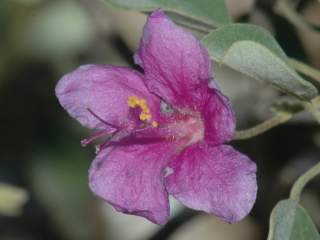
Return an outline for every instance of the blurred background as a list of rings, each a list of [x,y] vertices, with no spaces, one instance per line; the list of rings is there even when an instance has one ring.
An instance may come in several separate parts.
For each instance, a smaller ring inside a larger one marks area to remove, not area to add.
[[[172,218],[166,226],[161,228],[143,219],[118,213],[95,197],[88,189],[87,171],[94,154],[94,147],[81,148],[80,141],[90,133],[68,116],[60,106],[54,94],[55,85],[62,75],[82,64],[91,63],[101,63],[133,67],[132,53],[137,49],[143,25],[147,15],[133,11],[124,11],[111,7],[101,0],[0,0],[0,209],[0,240],[132,240],[155,239],[186,240],[196,239],[209,240],[253,240],[266,239],[270,212],[278,201],[288,196],[289,189],[296,177],[319,160],[320,130],[313,119],[306,113],[299,114],[288,123],[252,139],[230,142],[237,148],[251,157],[258,164],[258,181],[259,189],[257,201],[251,215],[239,223],[231,225],[222,222],[215,217],[185,209],[173,200]],[[235,21],[254,23],[267,28],[276,38],[287,54],[318,68],[320,67],[320,32],[301,26],[295,27],[277,11],[276,1],[262,0],[226,0],[227,8]],[[250,127],[272,116],[270,106],[283,95],[271,87],[255,81],[227,68],[214,66],[214,75],[224,93],[230,97],[237,115],[238,130]],[[312,182],[303,195],[302,204],[320,228],[320,180]],[[320,27],[320,2],[315,0],[295,0],[294,7],[310,25]]]

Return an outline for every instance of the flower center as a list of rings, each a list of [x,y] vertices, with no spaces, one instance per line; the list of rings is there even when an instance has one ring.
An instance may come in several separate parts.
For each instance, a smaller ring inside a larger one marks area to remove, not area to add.
[[[202,120],[200,116],[196,114],[192,113],[193,114],[180,112],[177,116],[174,121],[173,121],[167,125],[168,134],[172,137],[172,140],[175,140],[182,141],[183,145],[186,146],[195,143],[204,139],[204,125]]]

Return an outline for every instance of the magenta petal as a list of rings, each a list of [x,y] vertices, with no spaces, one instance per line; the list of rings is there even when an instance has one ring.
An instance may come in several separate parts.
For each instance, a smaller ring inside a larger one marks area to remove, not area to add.
[[[173,169],[173,173],[166,178],[165,184],[169,193],[188,207],[214,214],[227,222],[235,222],[244,218],[250,211],[255,201],[257,192],[256,175],[256,165],[246,156],[234,150],[231,146],[223,145],[212,147],[204,143],[190,146],[186,149],[170,163],[170,167]]]
[[[221,144],[232,139],[235,131],[236,122],[234,113],[231,106],[229,99],[225,96],[218,90],[213,88],[204,88],[198,91],[201,96],[201,100],[198,105],[198,106],[202,105],[199,109],[204,123],[205,131],[205,140],[209,143],[213,145]]]
[[[163,184],[164,178],[164,168],[168,161],[172,147],[168,144],[162,142],[158,143],[136,145],[132,144],[127,144],[115,146],[112,150],[110,148],[100,152],[91,166],[89,173],[89,183],[92,191],[106,201],[113,205],[117,211],[135,215],[142,216],[157,224],[163,224],[167,222],[169,215],[169,211],[168,194]]]
[[[181,28],[175,25],[161,10],[157,10],[150,15],[144,28],[143,37],[140,44],[140,47],[135,56],[135,61],[144,69],[146,78],[146,84],[150,90],[161,97],[169,103],[178,107],[189,106],[193,102],[190,98],[195,88],[201,83],[207,83],[211,78],[211,63],[207,52],[197,39],[192,34],[185,31]]]
[[[58,83],[56,89],[56,94],[61,104],[68,112],[71,116],[75,118],[83,125],[90,128],[101,128],[105,130],[106,126],[87,110],[89,109],[100,118],[107,122],[117,125],[121,125],[128,121],[128,114],[129,108],[127,102],[128,96],[134,95],[138,97],[144,97],[150,105],[159,104],[157,99],[149,93],[143,82],[141,74],[136,71],[127,68],[104,65],[86,65],[80,67],[72,72],[65,75]]]

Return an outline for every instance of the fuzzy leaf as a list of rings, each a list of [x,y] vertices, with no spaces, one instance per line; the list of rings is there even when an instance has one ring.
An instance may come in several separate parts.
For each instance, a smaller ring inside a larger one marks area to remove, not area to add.
[[[264,81],[277,87],[284,92],[295,96],[301,99],[306,100],[313,98],[317,94],[317,90],[313,85],[302,78],[286,63],[287,59],[286,55],[273,37],[265,30],[257,26],[246,24],[230,24],[232,25],[227,25],[212,32],[203,38],[202,42],[209,51],[210,56],[216,61],[226,65],[240,72],[257,80]]]
[[[301,99],[305,100],[313,98],[317,93],[316,88],[310,83],[301,78],[300,76],[283,61],[265,47],[257,43],[250,41],[241,41],[234,44],[227,52],[222,61],[222,63],[251,77],[258,80],[265,81],[274,85],[283,91],[296,96]]]
[[[235,23],[224,26],[213,31],[207,35],[202,39],[202,42],[207,48],[214,60],[219,62],[224,56],[229,48],[235,43],[239,41],[248,40],[259,43],[267,48],[279,57],[285,60],[287,58],[284,52],[281,48],[277,42],[273,37],[268,31],[261,27],[250,24]]]
[[[268,240],[319,240],[320,238],[319,234],[315,226],[310,217],[302,207],[294,200],[289,199],[280,201],[273,210],[271,214],[270,221],[270,226]]]

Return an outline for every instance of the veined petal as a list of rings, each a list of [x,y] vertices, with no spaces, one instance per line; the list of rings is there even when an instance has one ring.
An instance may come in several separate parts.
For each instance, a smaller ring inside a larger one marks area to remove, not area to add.
[[[169,209],[168,194],[163,183],[165,167],[173,151],[171,145],[163,142],[136,144],[128,142],[123,144],[117,145],[113,148],[108,148],[99,153],[97,157],[92,164],[89,173],[89,182],[91,190],[97,195],[114,206],[117,211],[135,215],[142,216],[157,224],[163,224],[167,222],[169,215]]]
[[[68,112],[71,116],[79,121],[83,125],[90,128],[100,128],[104,129],[108,127],[99,120],[96,116],[105,121],[119,126],[128,121],[128,114],[129,110],[128,101],[128,96],[135,96],[146,99],[150,107],[152,112],[158,112],[153,110],[160,105],[158,98],[149,93],[143,82],[143,76],[138,72],[127,68],[104,65],[84,65],[70,73],[66,74],[58,83],[56,87],[56,94],[61,104]],[[96,115],[95,117],[92,113]]]
[[[200,42],[192,34],[185,31],[181,28],[175,25],[161,10],[157,10],[150,15],[145,26],[139,49],[135,55],[135,60],[144,70],[145,74],[146,84],[150,91],[158,95],[166,101],[176,107],[184,107],[192,105],[192,94],[199,84],[205,82],[207,85],[211,77],[211,63],[207,52]]]
[[[198,100],[197,107],[203,120],[205,130],[204,135],[205,140],[212,145],[218,145],[223,143],[232,139],[235,131],[236,122],[235,115],[231,106],[229,99],[221,93],[218,89],[212,88],[203,87],[198,90],[198,94],[202,100]]]
[[[240,220],[248,214],[255,202],[257,190],[256,177],[256,165],[246,156],[234,150],[231,146],[223,145],[212,147],[204,143],[200,143],[190,146],[186,149],[170,163],[173,173],[166,178],[165,183],[168,192],[188,207],[214,214],[227,222],[235,222]]]

